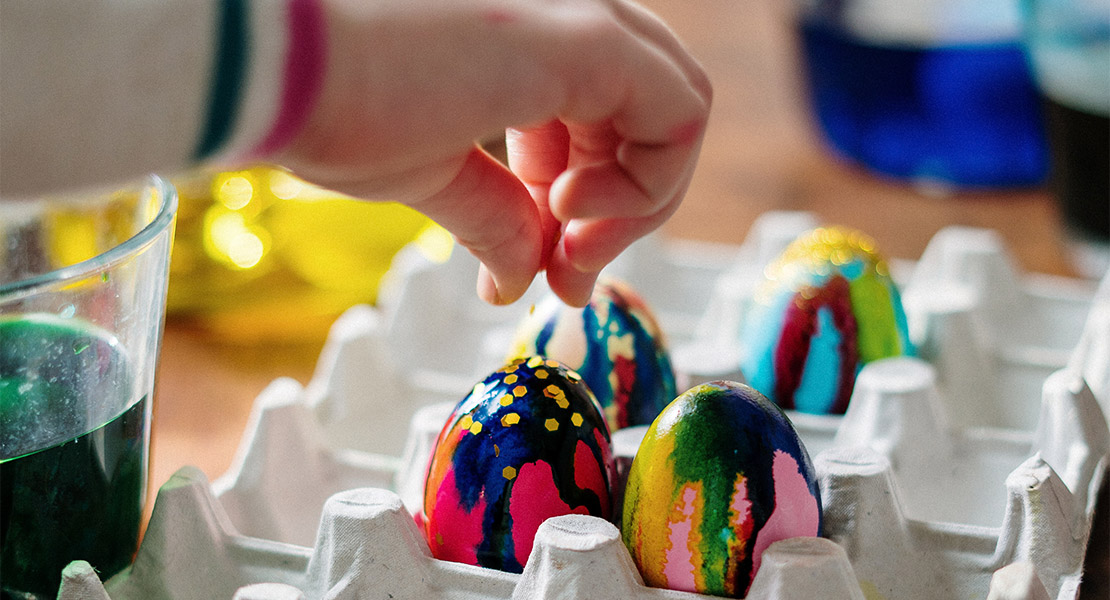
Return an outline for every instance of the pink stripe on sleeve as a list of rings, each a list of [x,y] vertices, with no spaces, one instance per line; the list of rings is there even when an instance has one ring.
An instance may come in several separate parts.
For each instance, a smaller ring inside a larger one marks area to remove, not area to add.
[[[255,148],[251,155],[261,157],[274,153],[288,143],[301,129],[307,120],[322,87],[326,65],[326,53],[325,17],[319,0],[288,0],[288,23],[289,42],[284,69],[283,87],[280,107],[275,120],[268,133]]]

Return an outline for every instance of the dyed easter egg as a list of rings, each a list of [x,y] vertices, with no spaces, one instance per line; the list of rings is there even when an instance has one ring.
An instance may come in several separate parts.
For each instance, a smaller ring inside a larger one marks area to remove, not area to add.
[[[766,271],[766,280],[756,293],[744,323],[741,340],[747,351],[741,368],[749,383],[781,407],[816,414],[844,414],[853,390],[856,375],[865,363],[882,358],[914,353],[900,296],[872,239],[855,231],[835,227],[816,229],[796,239]]]
[[[607,519],[611,516],[614,465],[608,429],[595,398],[577,374],[552,359],[533,357],[514,361],[477,384],[455,408],[438,437],[429,465],[425,481],[423,528],[433,555],[437,558],[521,573],[530,553],[537,528],[547,518],[571,513],[592,515]]]
[[[629,426],[649,424],[676,395],[675,378],[662,331],[644,300],[626,283],[610,277],[602,277],[597,283],[588,305],[583,308],[568,307],[552,294],[540,303],[518,326],[511,357],[542,355],[558,360],[580,374],[601,404],[611,431]]]
[[[651,425],[630,467],[624,501],[622,536],[647,585],[731,597],[744,596],[761,562],[763,550],[773,542],[792,537],[821,535],[821,504],[814,468],[804,447],[783,411],[749,386],[733,382],[719,381],[694,387],[674,400]]]

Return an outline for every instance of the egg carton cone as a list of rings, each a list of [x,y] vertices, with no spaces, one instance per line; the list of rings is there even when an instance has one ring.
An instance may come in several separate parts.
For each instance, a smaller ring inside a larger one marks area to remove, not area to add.
[[[1092,303],[1082,335],[1071,356],[1068,364],[1069,368],[1081,373],[1099,402],[1110,423],[1110,269],[1102,279]]]
[[[74,562],[65,569],[58,600],[217,600],[277,600],[361,598],[389,598],[397,600],[582,600],[604,598],[639,600],[696,600],[710,597],[692,593],[646,587],[614,525],[600,518],[581,515],[556,516],[540,525],[527,565],[521,575],[433,559],[413,519],[397,495],[384,489],[358,488],[333,494],[325,503],[313,547],[304,547],[241,535],[230,522],[201,472],[188,466],[174,475],[159,491],[149,527],[132,566],[103,584],[88,563]],[[824,538],[793,538],[770,544],[746,598],[754,600],[807,600],[818,597],[834,600],[865,600],[842,547]]]
[[[996,231],[954,226],[942,230],[933,237],[904,287],[903,298],[912,338],[922,357],[937,365],[942,386],[971,393],[981,401],[949,405],[947,409],[955,424],[966,427],[985,426],[1029,430],[1037,423],[1037,403],[1014,403],[1009,399],[1034,393],[1049,374],[1067,365],[1078,344],[1096,296],[1093,282],[1051,276],[1019,273]]]
[[[861,582],[887,598],[981,598],[996,570],[1019,561],[1031,565],[1050,598],[1076,598],[1099,492],[1110,464],[1110,434],[1098,403],[1078,372],[1064,368],[1044,381],[1040,420],[1032,436],[1006,429],[952,429],[943,417],[945,404],[932,367],[918,359],[898,358],[869,363],[861,372],[856,391],[832,448],[816,456],[816,463],[825,509],[825,535],[845,548]]]

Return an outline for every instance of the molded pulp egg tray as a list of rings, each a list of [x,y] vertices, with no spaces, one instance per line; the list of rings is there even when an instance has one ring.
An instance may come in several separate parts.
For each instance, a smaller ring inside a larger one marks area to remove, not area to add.
[[[825,538],[792,538],[771,544],[747,596],[754,599],[1075,599],[1088,546],[1107,543],[1102,533],[1092,536],[1093,514],[1110,459],[1106,413],[1110,400],[1110,277],[1098,286],[1082,281],[1017,273],[998,237],[991,231],[956,227],[938,232],[918,262],[892,262],[919,357],[883,359],[862,368],[846,415],[819,416],[788,412],[814,460],[822,493]],[[411,246],[398,256],[378,307],[356,306],[336,321],[307,388],[290,379],[275,380],[259,397],[231,470],[211,484],[194,468],[185,467],[161,487],[147,533],[132,567],[103,584],[82,562],[69,565],[60,599],[295,598],[495,599],[567,598],[694,599],[708,596],[645,587],[615,527],[602,519],[576,515],[550,519],[542,525],[523,575],[433,559],[412,517],[421,505],[423,470],[440,429],[456,401],[501,364],[515,325],[546,287],[535,284],[525,299],[509,307],[487,307],[471,293],[478,263],[463,251],[436,265]],[[741,247],[641,240],[609,268],[611,273],[631,283],[653,308],[667,336],[681,390],[714,379],[741,380],[739,334],[745,307],[767,264],[798,234],[816,225],[809,213],[769,213],[760,218]],[[619,476],[626,472],[646,427],[634,427],[613,433]]]

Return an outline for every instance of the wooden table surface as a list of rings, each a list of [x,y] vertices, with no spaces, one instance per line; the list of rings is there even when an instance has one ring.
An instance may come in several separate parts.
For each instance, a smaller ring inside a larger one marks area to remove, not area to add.
[[[771,209],[812,210],[824,221],[858,228],[872,235],[889,257],[916,258],[939,228],[956,223],[998,230],[1023,270],[1074,276],[1065,254],[1056,206],[1044,190],[993,191],[944,195],[923,192],[898,182],[886,181],[830,157],[813,131],[799,77],[789,15],[779,2],[738,2],[734,0],[650,0],[644,3],[667,20],[707,69],[715,87],[714,105],[699,166],[683,206],[665,227],[667,235],[739,244],[758,215]],[[287,375],[304,383],[311,377],[326,331],[307,343],[231,346],[212,341],[202,331],[171,317],[166,327],[156,398],[151,477],[152,491],[184,464],[197,466],[211,479],[223,474],[231,462],[255,397],[274,378]]]

